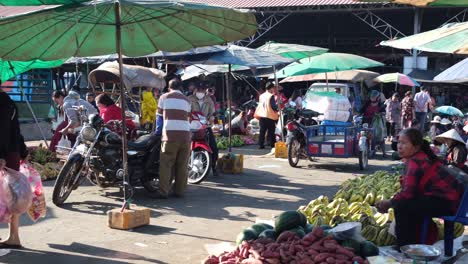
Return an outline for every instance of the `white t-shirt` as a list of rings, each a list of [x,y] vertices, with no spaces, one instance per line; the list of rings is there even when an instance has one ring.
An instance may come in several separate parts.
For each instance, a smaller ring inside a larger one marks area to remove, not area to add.
[[[427,92],[422,91],[417,93],[416,94],[414,98],[415,106],[415,112],[427,112],[428,109],[428,105],[431,101],[430,97]]]

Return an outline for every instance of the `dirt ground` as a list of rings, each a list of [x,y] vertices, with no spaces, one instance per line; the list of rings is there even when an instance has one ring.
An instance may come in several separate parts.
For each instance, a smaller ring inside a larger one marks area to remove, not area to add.
[[[134,198],[135,204],[151,208],[151,224],[128,232],[107,228],[107,211],[121,206],[122,200],[118,189],[103,189],[89,185],[80,187],[72,193],[66,204],[61,208],[54,206],[50,200],[54,181],[45,182],[48,205],[47,217],[33,224],[25,214],[21,220],[21,238],[25,249],[12,251],[5,255],[6,251],[0,249],[0,263],[102,263],[198,263],[207,256],[209,249],[216,245],[231,243],[242,228],[249,226],[258,219],[271,219],[284,210],[293,210],[313,199],[321,195],[332,196],[343,181],[362,173],[358,168],[357,158],[349,159],[321,159],[316,162],[301,161],[302,168],[291,168],[286,160],[276,159],[265,154],[269,151],[261,151],[251,147],[234,150],[246,154],[243,174],[212,176],[199,185],[189,185],[185,198],[173,198],[166,200],[157,200],[147,197],[144,190],[138,190]],[[369,162],[368,172],[388,168],[397,163],[389,160],[374,159]],[[0,236],[6,236],[6,225],[0,225]]]

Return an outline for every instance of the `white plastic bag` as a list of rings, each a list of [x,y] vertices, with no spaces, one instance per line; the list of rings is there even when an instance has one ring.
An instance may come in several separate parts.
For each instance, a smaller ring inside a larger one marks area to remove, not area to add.
[[[1,177],[3,177],[1,184],[2,184],[1,189],[4,192],[8,206],[8,211],[13,214],[21,214],[27,211],[31,204],[32,200],[32,191],[29,183],[27,177],[19,172],[13,170],[8,168],[3,168],[5,169],[0,171]]]
[[[64,134],[58,143],[57,146],[57,150],[60,152],[67,152],[67,150],[71,148],[71,142]]]
[[[46,206],[45,199],[43,191],[43,187],[40,174],[37,171],[32,165],[28,163],[22,162],[20,168],[20,172],[27,177],[31,187],[33,194],[32,203],[28,210],[28,215],[32,221],[36,222],[40,217],[45,217],[46,213]]]

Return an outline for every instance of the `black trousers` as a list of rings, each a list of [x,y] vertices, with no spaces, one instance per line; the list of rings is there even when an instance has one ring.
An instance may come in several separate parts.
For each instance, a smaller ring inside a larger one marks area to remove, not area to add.
[[[259,146],[264,147],[265,135],[267,132],[269,142],[271,147],[274,147],[276,142],[275,135],[275,129],[276,121],[268,118],[260,118],[259,123],[260,128],[259,137]]]
[[[216,169],[216,165],[219,155],[219,151],[217,147],[216,141],[211,127],[208,127],[207,130],[208,142],[210,147],[212,151],[212,168]]]
[[[396,202],[394,209],[396,224],[395,229],[397,237],[397,244],[399,247],[411,244],[421,244],[420,237],[417,236],[417,228],[421,228],[423,223],[426,218],[438,217],[452,214],[450,211],[450,203],[447,201],[439,198],[431,197],[421,197],[415,199]]]

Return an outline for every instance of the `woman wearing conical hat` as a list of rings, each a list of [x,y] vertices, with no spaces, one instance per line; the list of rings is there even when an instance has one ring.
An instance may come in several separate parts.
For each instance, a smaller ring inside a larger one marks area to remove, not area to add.
[[[452,129],[438,136],[436,136],[436,140],[447,145],[448,148],[447,153],[446,161],[447,165],[452,165],[456,166],[461,169],[468,171],[465,165],[468,153],[465,143],[459,134],[455,129]]]

